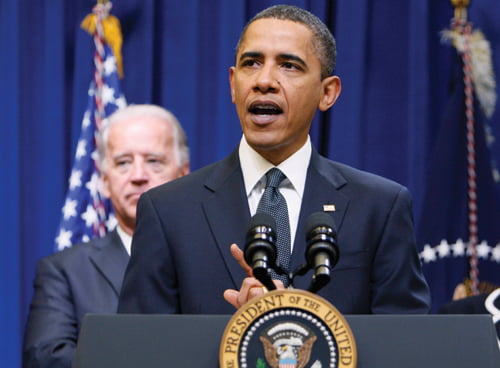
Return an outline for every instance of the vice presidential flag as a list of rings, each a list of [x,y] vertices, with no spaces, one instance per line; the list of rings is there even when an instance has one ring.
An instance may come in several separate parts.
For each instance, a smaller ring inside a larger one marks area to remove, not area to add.
[[[452,300],[455,289],[459,284],[463,284],[469,295],[486,291],[492,286],[500,284],[500,187],[498,172],[495,166],[490,147],[494,141],[492,132],[489,128],[487,118],[492,112],[491,102],[477,97],[485,94],[485,85],[474,69],[474,57],[471,53],[473,38],[478,36],[478,43],[485,40],[471,31],[469,23],[463,22],[456,27],[466,27],[462,29],[452,29],[449,34],[458,50],[456,77],[452,84],[448,105],[441,123],[434,149],[431,156],[424,201],[423,214],[417,236],[424,273],[431,289],[432,311],[436,313],[441,305]],[[493,109],[496,97],[489,100],[493,102]]]

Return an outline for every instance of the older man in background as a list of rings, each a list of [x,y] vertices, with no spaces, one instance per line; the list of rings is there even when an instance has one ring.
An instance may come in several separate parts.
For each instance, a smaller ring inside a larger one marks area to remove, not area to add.
[[[103,194],[111,200],[118,223],[117,228],[102,238],[97,238],[43,258],[38,263],[34,285],[34,292],[24,336],[23,367],[71,367],[79,332],[85,313],[116,313],[122,279],[130,256],[132,235],[135,228],[137,203],[142,193],[156,186],[185,175],[189,172],[189,150],[185,133],[175,116],[163,108],[153,105],[131,105],[112,114],[98,136],[99,157],[98,162],[101,174]]]

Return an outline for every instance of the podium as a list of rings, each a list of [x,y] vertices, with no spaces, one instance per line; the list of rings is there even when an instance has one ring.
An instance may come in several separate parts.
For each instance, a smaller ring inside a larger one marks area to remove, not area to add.
[[[73,368],[137,368],[166,368],[171,367],[184,368],[218,368],[219,344],[225,328],[231,317],[227,315],[110,315],[88,314],[84,319],[73,364]],[[492,319],[490,315],[346,315],[345,317],[355,337],[358,356],[357,368],[441,368],[445,367],[462,368],[480,367],[485,368],[500,368],[500,352]]]

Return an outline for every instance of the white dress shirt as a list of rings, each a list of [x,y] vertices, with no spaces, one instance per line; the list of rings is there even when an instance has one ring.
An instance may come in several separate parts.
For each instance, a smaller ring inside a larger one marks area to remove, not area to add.
[[[295,153],[277,166],[286,176],[280,185],[279,190],[285,198],[287,204],[290,224],[291,246],[292,252],[304,190],[308,167],[310,160],[312,148],[309,136],[306,143]],[[275,166],[264,158],[248,145],[244,136],[243,136],[240,142],[239,149],[239,155],[243,176],[251,217],[256,213],[257,207],[266,185],[266,172]]]

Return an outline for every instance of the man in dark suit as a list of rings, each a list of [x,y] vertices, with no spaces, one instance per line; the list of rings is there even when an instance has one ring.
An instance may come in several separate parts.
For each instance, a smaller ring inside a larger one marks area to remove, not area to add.
[[[189,153],[185,133],[175,117],[165,109],[152,105],[131,105],[112,114],[100,133],[98,144],[99,150],[99,166],[102,178],[104,195],[111,200],[118,223],[118,227],[103,238],[97,238],[53,254],[40,260],[37,267],[33,296],[25,332],[23,360],[23,367],[70,367],[83,318],[86,313],[115,313],[124,272],[129,258],[132,234],[135,227],[137,201],[143,192],[156,186],[184,175],[189,172]]]
[[[118,309],[119,313],[193,313],[197,314],[232,313],[249,299],[264,292],[260,283],[253,277],[237,245],[244,245],[247,223],[256,211],[266,183],[266,172],[275,166],[286,175],[278,189],[286,200],[289,217],[291,256],[289,269],[293,270],[304,261],[305,245],[303,230],[306,219],[313,212],[324,211],[330,214],[337,224],[340,259],[332,275],[332,282],[319,292],[344,313],[427,313],[430,304],[428,288],[421,271],[415,245],[410,195],[405,188],[391,181],[331,161],[319,155],[311,145],[309,131],[316,110],[326,111],[335,103],[341,88],[340,79],[332,74],[335,60],[335,42],[327,27],[316,17],[300,8],[285,5],[268,8],[254,17],[244,29],[237,47],[235,66],[230,68],[231,95],[239,116],[243,136],[237,149],[225,159],[144,194],[138,204],[138,220],[132,247],[132,256],[126,271]],[[295,281],[295,287],[306,288],[310,280],[310,274]],[[280,287],[284,287],[280,281],[274,281]]]

